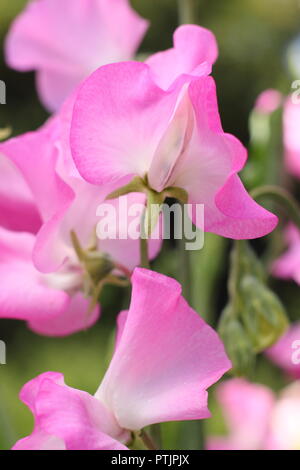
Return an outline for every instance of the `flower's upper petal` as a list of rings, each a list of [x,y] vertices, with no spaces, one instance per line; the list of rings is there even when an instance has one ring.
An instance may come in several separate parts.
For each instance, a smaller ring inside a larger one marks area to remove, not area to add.
[[[102,67],[95,72],[84,82],[79,91],[75,104],[71,132],[71,148],[74,160],[79,171],[86,180],[94,184],[103,184],[130,175],[139,175],[143,178],[149,170],[152,159],[159,142],[166,130],[175,108],[180,87],[170,92],[165,92],[154,84],[149,67],[143,63],[129,62],[109,65]]]
[[[16,18],[6,39],[6,60],[11,67],[22,71],[37,70],[43,73],[38,77],[39,90],[41,94],[41,98],[50,111],[55,111],[72,91],[76,85],[98,67],[108,63],[132,58],[149,24],[134,12],[130,6],[128,0],[88,0],[84,2],[74,2],[74,0],[64,0],[64,14],[61,14],[61,0],[40,0],[31,2],[21,14]]]
[[[20,441],[13,448],[30,450],[45,449],[88,450],[125,450],[125,446],[116,440],[119,436],[123,441],[127,436],[119,427],[110,413],[103,407],[99,401],[87,393],[69,387],[64,384],[63,376],[52,372],[48,372],[27,383],[22,390],[20,397],[29,407],[34,415],[35,421],[35,427],[32,435]]]
[[[33,267],[31,255],[34,243],[34,236],[30,234],[15,232],[10,232],[0,228],[0,256],[1,260],[0,267],[1,286],[0,297],[0,316],[7,318],[13,318],[26,320],[30,322],[36,320],[52,323],[51,321],[64,312],[68,305],[70,300],[68,294],[62,291],[50,288],[45,281],[44,277]]]
[[[178,161],[173,171],[171,184],[186,189],[189,195],[189,201],[193,204],[204,204],[205,230],[224,236],[237,239],[250,238],[255,238],[265,235],[274,229],[277,223],[277,218],[253,201],[246,191],[237,175],[244,165],[247,157],[246,150],[238,140],[233,136],[223,132],[218,111],[215,85],[212,77],[202,77],[189,84],[189,95],[195,118],[194,132],[185,152]]]
[[[215,438],[211,439],[209,443],[209,448],[212,449],[214,444],[216,450],[227,445],[231,449],[256,450],[263,449],[265,444],[265,440],[269,430],[270,418],[273,408],[275,400],[271,390],[264,386],[250,383],[242,379],[231,379],[222,384],[218,388],[218,398],[222,408],[223,414],[229,428],[230,433],[228,438]]]
[[[31,192],[17,167],[3,154],[3,150],[0,145],[0,168],[1,174],[0,197],[0,224],[1,226],[11,230],[31,232],[32,233],[36,233],[41,224],[41,220]]]
[[[276,344],[266,351],[268,357],[276,364],[293,377],[300,379],[300,352],[296,352],[300,350],[300,323],[295,323],[297,324],[292,325],[288,331],[288,332],[283,335]],[[293,356],[295,356],[295,360],[293,362]]]
[[[155,82],[164,89],[168,89],[181,75],[192,75],[190,76],[208,75],[211,71],[212,64],[216,61],[218,54],[218,47],[215,37],[212,32],[202,27],[194,25],[182,25],[174,32],[174,45],[171,49],[157,53],[149,57],[146,62],[150,66]]]
[[[132,277],[133,286],[132,299],[126,322],[110,366],[96,395],[114,414],[120,425],[127,429],[138,430],[149,424],[158,422],[204,418],[209,416],[207,405],[207,388],[219,379],[231,366],[222,344],[217,335],[188,305],[181,295],[181,287],[175,280],[151,271],[137,268]]]

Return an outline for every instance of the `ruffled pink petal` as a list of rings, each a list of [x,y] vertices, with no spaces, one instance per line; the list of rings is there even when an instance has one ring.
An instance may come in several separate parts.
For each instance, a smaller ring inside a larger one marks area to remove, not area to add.
[[[194,76],[207,75],[211,72],[211,66],[216,61],[218,54],[218,47],[215,37],[211,31],[196,25],[182,25],[174,32],[174,45],[172,49],[157,53],[149,57],[146,62],[150,67],[155,81],[162,89],[168,89],[178,77],[185,74]]]
[[[81,81],[98,67],[111,62],[131,59],[148,27],[148,22],[138,16],[130,6],[128,0],[88,0],[84,2],[75,2],[71,0],[64,0],[64,15],[61,14],[61,0],[41,0],[31,2],[26,8],[15,20],[7,36],[5,48],[7,62],[11,67],[21,71],[35,70],[39,71],[38,80],[38,87],[42,100],[51,112],[57,110],[64,100]]]
[[[213,232],[233,239],[256,238],[265,235],[273,230],[277,223],[277,218],[253,201],[244,188],[236,173],[244,167],[247,156],[246,150],[236,138],[223,132],[218,111],[215,85],[212,77],[202,77],[191,83],[189,87],[189,95],[195,114],[194,131],[188,147],[177,163],[172,176],[172,185],[184,187],[189,195],[189,202],[193,204],[204,204],[205,231]],[[193,222],[197,225],[197,219]]]
[[[137,430],[152,423],[176,420],[199,419],[210,416],[207,406],[207,388],[219,379],[231,366],[222,344],[217,335],[188,305],[181,295],[181,287],[176,281],[152,271],[136,268],[132,278],[133,286],[132,299],[126,323],[110,366],[96,395],[113,412],[121,426],[126,429]]]
[[[35,419],[35,427],[32,435],[17,443],[14,449],[26,448],[28,450],[34,450],[47,448],[52,449],[64,448],[68,450],[126,450],[125,446],[114,438],[128,439],[127,435],[119,428],[112,415],[103,407],[99,401],[87,393],[69,387],[64,384],[63,375],[48,372],[27,383],[21,393],[21,399],[30,407]]]

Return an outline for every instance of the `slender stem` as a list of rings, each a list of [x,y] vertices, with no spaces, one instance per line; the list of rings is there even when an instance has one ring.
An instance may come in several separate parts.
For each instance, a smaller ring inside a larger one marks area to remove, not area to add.
[[[191,265],[190,252],[186,248],[186,241],[184,237],[179,241],[179,274],[178,272],[180,283],[181,281],[183,295],[189,303],[192,303],[192,288],[191,269]]]
[[[178,4],[178,9],[179,23],[182,24],[188,24],[196,22],[195,17],[195,0],[177,0]]]
[[[144,430],[142,430],[139,435],[140,438],[144,444],[147,448],[149,450],[157,450],[157,447],[150,435]]]
[[[149,257],[148,252],[148,239],[146,238],[141,237],[140,240],[140,266],[147,269],[150,269]]]
[[[300,208],[297,202],[289,192],[282,188],[275,186],[264,186],[257,188],[251,192],[252,198],[256,199],[265,197],[278,204],[283,208],[288,216],[295,224],[300,230]]]

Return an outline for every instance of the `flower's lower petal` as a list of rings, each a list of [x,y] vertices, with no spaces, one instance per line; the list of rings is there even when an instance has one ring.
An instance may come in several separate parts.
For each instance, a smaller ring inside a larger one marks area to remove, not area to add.
[[[87,393],[66,386],[63,381],[63,377],[59,374],[48,372],[27,383],[21,393],[21,398],[32,410],[35,420],[35,428],[32,435],[18,443],[14,448],[20,448],[25,446],[28,450],[32,444],[33,449],[49,447],[52,441],[54,449],[59,445],[64,445],[66,450],[123,450],[127,448],[117,439],[126,440],[129,436],[120,429],[110,412],[105,409],[98,400]]]
[[[5,229],[0,229],[0,277],[1,281],[0,300],[0,316],[6,318],[12,318],[32,321],[37,319],[45,321],[50,321],[59,315],[64,312],[69,303],[69,296],[64,292],[48,287],[42,274],[37,271],[33,265],[31,256],[35,237],[30,234],[6,231]]]
[[[38,318],[29,322],[29,327],[38,334],[57,337],[60,336],[65,336],[73,334],[79,331],[85,330],[93,325],[98,320],[100,313],[100,308],[98,305],[90,314],[88,312],[90,300],[85,298],[82,293],[76,293],[71,297],[68,305],[62,313],[58,316],[49,321],[49,319]]]

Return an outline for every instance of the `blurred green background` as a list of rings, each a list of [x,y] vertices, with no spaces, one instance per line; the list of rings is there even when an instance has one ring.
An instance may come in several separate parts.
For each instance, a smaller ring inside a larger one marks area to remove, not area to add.
[[[277,88],[286,93],[289,91],[292,80],[287,68],[285,54],[288,44],[300,31],[300,4],[298,0],[196,0],[198,23],[211,29],[216,35],[220,50],[220,56],[213,74],[217,82],[221,116],[225,130],[234,134],[248,144],[248,117],[258,94],[266,88]],[[0,365],[0,449],[7,449],[18,439],[32,431],[32,416],[18,398],[19,390],[23,384],[41,372],[52,370],[63,372],[69,385],[86,390],[92,393],[96,390],[108,361],[113,341],[113,327],[116,314],[128,302],[128,293],[122,296],[116,289],[105,290],[102,302],[102,319],[95,327],[88,331],[63,339],[42,338],[33,334],[20,322],[0,320],[0,338],[7,343],[7,365]],[[228,267],[228,248],[231,243],[208,235],[205,247],[194,262],[194,273],[198,295],[199,310],[202,315],[209,311],[212,324],[226,302],[226,278]],[[21,74],[8,69],[5,65],[2,47],[0,53],[0,79],[7,83],[7,105],[0,105],[0,127],[11,125],[15,134],[35,129],[48,117],[36,97],[33,73]],[[152,23],[140,50],[145,53],[161,50],[171,46],[173,32],[178,23],[176,0],[131,0],[134,7]],[[190,433],[173,424],[163,426],[163,440],[165,448],[193,448],[193,439],[196,428],[190,427]],[[274,281],[274,286],[286,304],[291,319],[296,319],[300,308],[299,290],[294,284]],[[25,5],[25,0],[0,0],[0,40],[2,46],[10,22]],[[277,389],[283,384],[284,380],[278,370],[261,358],[258,363],[256,379]],[[174,275],[176,269],[173,249],[170,245],[156,263],[156,269]],[[207,421],[209,431],[218,432],[223,430],[222,420],[216,404],[212,398],[213,418]],[[215,283],[212,287],[210,280],[216,272]]]

